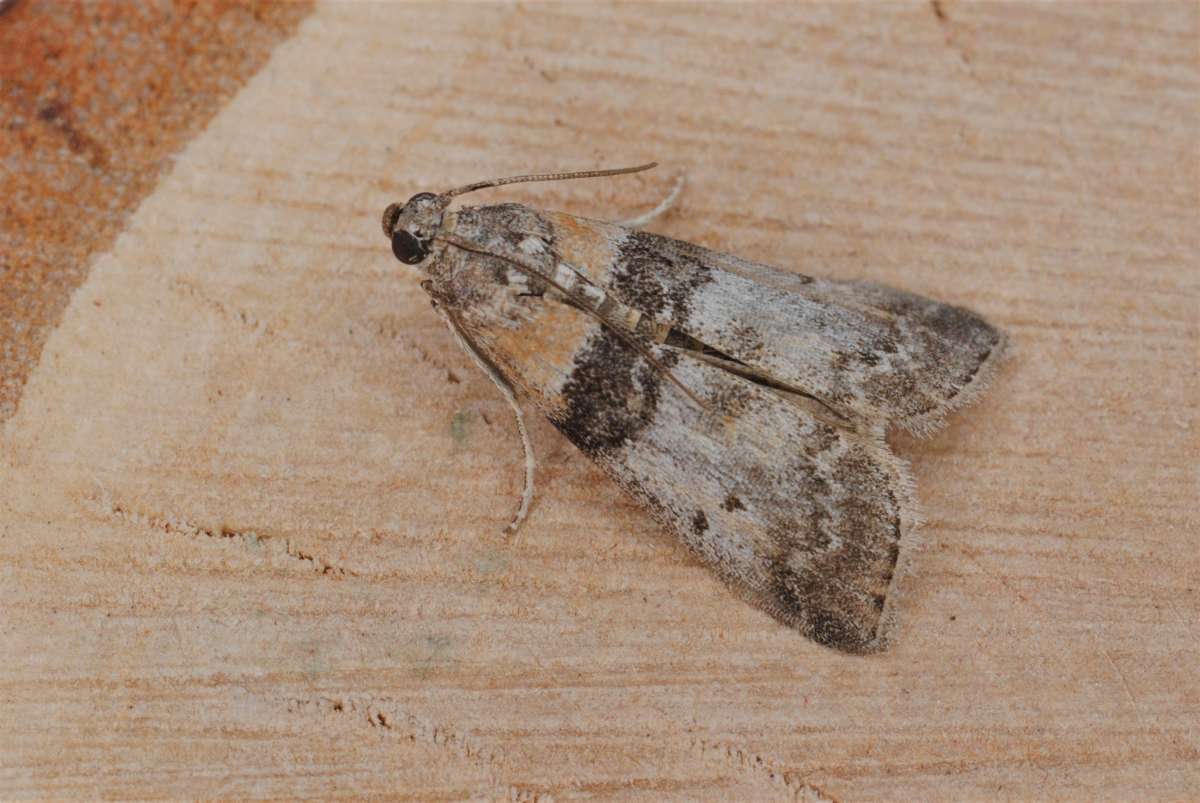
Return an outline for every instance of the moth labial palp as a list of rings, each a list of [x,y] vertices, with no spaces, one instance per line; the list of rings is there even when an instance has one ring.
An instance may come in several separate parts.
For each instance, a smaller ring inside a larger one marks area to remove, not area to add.
[[[973,312],[878,284],[802,276],[643,231],[510,203],[448,210],[453,197],[503,183],[638,173],[649,165],[619,170],[521,176],[473,184],[440,194],[424,193],[387,208],[382,225],[397,259],[426,273],[426,287],[461,344],[496,383],[517,414],[528,466],[518,524],[532,494],[532,454],[516,397],[531,401],[569,439],[687,546],[738,595],[820,644],[851,653],[874,652],[886,647],[895,608],[894,582],[903,542],[915,525],[917,512],[908,471],[882,437],[889,427],[924,434],[986,386],[1005,352],[1006,336]],[[669,206],[667,202],[630,222],[642,224]]]

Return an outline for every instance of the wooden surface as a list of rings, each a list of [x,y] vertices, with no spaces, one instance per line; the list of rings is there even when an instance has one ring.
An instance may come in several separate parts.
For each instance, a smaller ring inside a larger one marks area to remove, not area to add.
[[[180,156],[72,297],[0,436],[0,797],[392,796],[419,799],[1188,799],[1200,785],[1200,560],[1197,539],[1200,68],[1196,4],[971,5],[939,4],[781,7],[404,6],[322,3]],[[657,157],[665,169],[647,176],[490,190],[479,202],[506,198],[596,217],[625,217],[656,201],[677,169],[690,179],[679,208],[653,230],[807,273],[875,279],[973,307],[1010,331],[1018,351],[987,396],[930,441],[896,440],[912,463],[926,520],[905,586],[895,647],[876,658],[845,657],[817,647],[739,602],[543,421],[532,427],[541,467],[536,507],[515,540],[500,536],[521,486],[520,448],[505,403],[459,350],[378,230],[386,202],[500,174],[635,163]]]
[[[304,3],[250,4],[233,0],[155,2],[146,0],[0,0],[0,189],[0,422],[15,413],[27,378],[37,364],[46,339],[59,322],[75,288],[86,278],[94,256],[109,249],[142,199],[154,188],[172,158],[265,62],[275,44],[291,33],[310,7]]]

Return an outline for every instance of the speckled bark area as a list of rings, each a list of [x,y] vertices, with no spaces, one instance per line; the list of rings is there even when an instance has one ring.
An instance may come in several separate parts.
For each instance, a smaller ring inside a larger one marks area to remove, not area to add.
[[[274,45],[291,34],[311,3],[179,2],[34,2],[18,0],[0,5],[0,233],[0,422],[16,411],[27,376],[39,358],[47,333],[57,324],[71,294],[86,276],[91,255],[110,246],[137,204],[151,190],[172,156],[264,62]]]

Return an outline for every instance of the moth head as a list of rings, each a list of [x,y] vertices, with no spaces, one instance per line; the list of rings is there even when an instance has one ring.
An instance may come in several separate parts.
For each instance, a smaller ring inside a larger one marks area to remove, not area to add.
[[[388,206],[384,212],[382,222],[384,234],[391,240],[393,253],[399,261],[411,265],[418,265],[428,257],[433,247],[434,239],[442,227],[444,213],[450,201],[449,196],[423,192],[415,195],[402,205],[393,203]]]

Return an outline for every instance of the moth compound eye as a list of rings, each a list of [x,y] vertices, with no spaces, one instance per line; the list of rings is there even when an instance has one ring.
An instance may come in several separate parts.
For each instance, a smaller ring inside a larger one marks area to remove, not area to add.
[[[430,251],[429,242],[420,240],[404,229],[398,229],[391,235],[393,252],[397,259],[406,264],[414,265],[423,261],[428,255]]]

